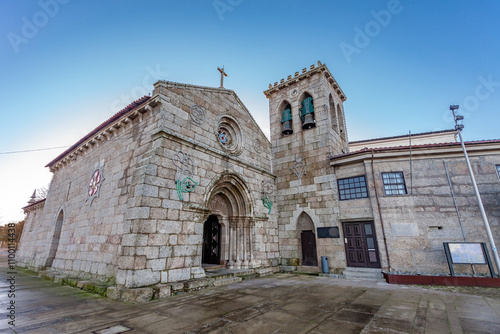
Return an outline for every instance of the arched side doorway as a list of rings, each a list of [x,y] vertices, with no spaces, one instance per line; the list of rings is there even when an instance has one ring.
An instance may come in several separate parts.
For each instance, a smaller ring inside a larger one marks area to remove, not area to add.
[[[54,230],[51,244],[47,260],[46,261],[46,267],[52,267],[54,259],[55,259],[57,251],[59,244],[62,227],[64,219],[64,213],[61,209],[57,217]]]
[[[301,264],[304,266],[318,266],[317,252],[316,247],[316,240],[314,223],[308,214],[303,211],[298,218],[297,225],[297,231],[300,235],[300,241],[302,258]]]
[[[202,255],[202,263],[207,264],[220,264],[221,260],[221,226],[216,215],[210,215],[204,224],[203,244]]]

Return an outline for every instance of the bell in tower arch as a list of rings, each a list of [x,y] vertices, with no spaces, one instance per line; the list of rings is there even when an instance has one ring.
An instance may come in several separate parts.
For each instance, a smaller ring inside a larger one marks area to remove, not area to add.
[[[311,96],[305,98],[302,102],[302,108],[300,109],[301,115],[302,125],[302,129],[305,130],[310,129],[316,126],[314,116],[314,109],[313,100]]]
[[[291,110],[289,106],[287,106],[283,112],[282,117],[282,122],[281,120],[282,126],[282,134],[285,135],[289,135],[293,133],[292,124],[292,119]]]

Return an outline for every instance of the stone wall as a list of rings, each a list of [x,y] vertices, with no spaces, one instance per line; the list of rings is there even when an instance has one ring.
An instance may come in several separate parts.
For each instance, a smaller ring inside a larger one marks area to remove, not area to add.
[[[115,281],[119,286],[136,287],[196,278],[205,276],[201,266],[203,225],[209,214],[218,214],[224,229],[223,242],[226,262],[234,261],[234,267],[247,268],[277,266],[279,258],[276,207],[269,213],[262,201],[263,182],[273,185],[275,176],[271,173],[270,144],[237,96],[231,91],[163,82],[155,84],[154,95],[140,114],[120,126],[112,131],[105,140],[74,156],[74,160],[55,170],[39,226],[24,235],[18,257],[22,264],[35,268],[46,267],[58,218],[63,211],[64,218],[56,255],[51,267],[70,275]],[[87,194],[91,175],[99,167],[104,177],[99,196],[90,201]],[[225,191],[234,195],[235,202],[227,201],[220,207],[214,207],[213,197]],[[192,192],[180,192],[178,185],[188,175],[197,184]],[[230,137],[229,146],[222,145],[218,138],[219,130],[226,131]],[[194,105],[204,114],[203,118],[194,118],[192,109]],[[188,156],[192,164],[182,166]],[[274,190],[268,195],[274,203]]]
[[[108,132],[106,140],[98,141],[89,149],[75,156],[72,161],[62,168],[55,170],[43,211],[36,218],[38,222],[33,229],[23,233],[18,259],[20,263],[36,269],[46,266],[59,214],[63,214],[62,228],[56,256],[52,264],[53,268],[73,275],[88,276],[105,280],[113,279],[116,273],[116,267],[121,248],[121,237],[130,230],[130,222],[127,218],[127,209],[134,200],[131,190],[133,166],[141,159],[143,154],[151,147],[150,133],[157,127],[158,113],[147,112],[141,116],[124,124],[112,134]],[[103,178],[98,196],[91,201],[88,195],[89,182],[94,171],[99,168]]]
[[[376,196],[378,193],[391,269],[399,273],[442,274],[449,273],[443,246],[443,242],[463,242],[464,240],[446,173],[444,162],[446,162],[461,218],[467,242],[487,242],[487,238],[464,157],[459,147],[452,150],[441,147],[441,155],[435,156],[417,151],[412,160],[412,177],[408,149],[399,154],[376,154],[374,160],[375,184],[373,179],[371,158],[335,167],[336,179],[365,174],[369,183],[369,198],[340,202],[340,221],[365,220],[374,220],[376,228],[379,250],[383,269],[388,270],[388,265],[382,228]],[[500,164],[500,151],[494,152],[480,152],[476,151],[471,154],[471,161],[482,198],[496,243],[500,243],[500,184],[495,165]],[[382,178],[382,172],[403,172],[408,194],[385,196]],[[471,265],[455,265],[456,273],[472,274]],[[488,273],[488,267],[476,265],[475,270],[479,273]],[[488,247],[491,255],[491,247],[488,242]]]
[[[343,245],[338,239],[317,238],[316,233],[318,227],[326,227],[339,226],[339,212],[335,190],[335,180],[328,161],[328,157],[348,149],[345,121],[342,104],[345,99],[329,80],[333,78],[323,64],[317,68],[312,67],[309,71],[303,70],[302,74],[296,76],[265,92],[269,99],[271,136],[273,151],[273,168],[276,175],[280,249],[282,265],[302,265],[301,229],[297,225],[298,217],[304,212],[311,218],[314,225],[312,229],[316,237],[316,247],[319,267],[321,256],[328,256],[332,273],[336,268],[346,266],[342,263]],[[299,114],[302,99],[306,93],[312,96],[314,103],[315,128],[303,130]],[[291,104],[293,123],[293,134],[282,135],[282,111],[287,103]],[[300,179],[293,169],[300,173]],[[339,104],[340,115],[336,110]],[[335,118],[331,115],[335,111]],[[331,106],[335,106],[333,111]]]

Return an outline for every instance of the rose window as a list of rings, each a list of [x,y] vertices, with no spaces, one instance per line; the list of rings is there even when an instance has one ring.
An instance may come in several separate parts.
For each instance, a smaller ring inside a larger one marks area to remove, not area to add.
[[[218,134],[219,142],[223,145],[229,145],[230,143],[230,138],[226,131],[219,131]]]
[[[217,139],[219,143],[225,151],[232,155],[237,155],[241,153],[242,145],[243,142],[242,133],[239,125],[233,117],[226,115],[220,117],[218,121],[217,132]]]

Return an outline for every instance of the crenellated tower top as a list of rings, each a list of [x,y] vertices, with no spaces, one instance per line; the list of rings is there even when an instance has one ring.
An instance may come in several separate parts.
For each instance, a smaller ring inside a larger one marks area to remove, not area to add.
[[[280,82],[276,82],[273,84],[269,84],[269,88],[264,93],[268,99],[272,94],[284,88],[286,88],[301,81],[310,77],[314,74],[319,73],[323,73],[325,77],[328,81],[333,89],[339,96],[343,102],[347,100],[346,96],[333,76],[328,69],[326,65],[321,63],[322,62],[318,60],[317,65],[313,64],[309,67],[308,71],[306,67],[302,69],[301,74],[299,71],[295,72],[293,76],[289,74],[286,79],[282,78]]]

